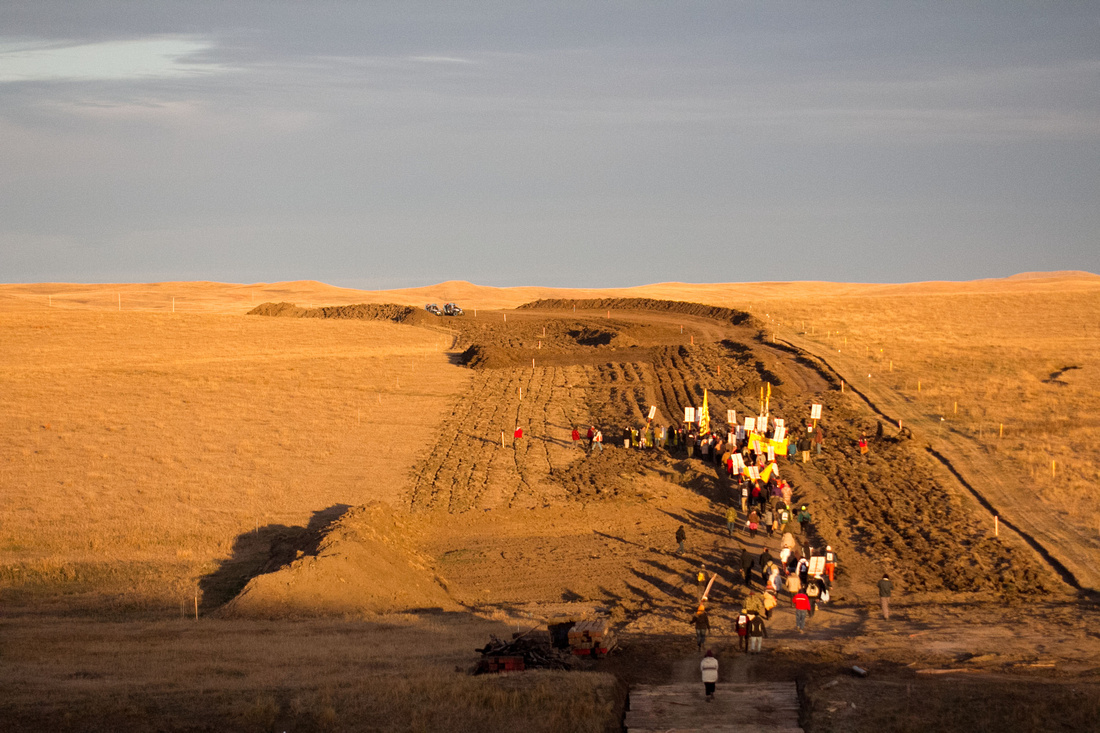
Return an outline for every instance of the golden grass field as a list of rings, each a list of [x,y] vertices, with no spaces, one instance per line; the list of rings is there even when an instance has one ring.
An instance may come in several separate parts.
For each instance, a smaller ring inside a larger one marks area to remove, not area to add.
[[[306,526],[316,513],[337,505],[356,505],[375,499],[393,502],[404,486],[410,451],[435,425],[450,395],[461,389],[468,374],[450,365],[443,351],[451,342],[448,334],[387,324],[342,321],[322,323],[284,322],[233,315],[95,311],[34,307],[0,312],[2,441],[6,452],[0,470],[6,500],[0,508],[0,571],[7,594],[43,594],[77,604],[87,591],[93,607],[101,609],[105,596],[118,605],[175,608],[194,594],[196,580],[229,555],[238,536],[265,525]]]
[[[1100,277],[1070,273],[1059,276],[909,285],[848,285],[825,283],[667,284],[603,291],[538,288],[486,288],[458,282],[403,291],[354,291],[312,282],[270,284],[164,283],[148,285],[8,285],[0,288],[3,436],[6,453],[0,472],[7,500],[0,510],[0,576],[9,592],[64,587],[71,591],[113,587],[121,604],[174,606],[194,593],[194,579],[227,555],[238,535],[264,525],[306,525],[314,514],[336,505],[397,498],[420,441],[469,377],[446,360],[450,334],[379,323],[242,318],[255,303],[287,299],[301,305],[458,300],[469,309],[511,307],[539,297],[650,296],[748,309],[780,335],[789,334],[849,376],[856,387],[893,408],[909,425],[942,442],[957,434],[975,442],[999,473],[1020,478],[1027,493],[1016,508],[1100,538],[1100,509],[1091,493],[1100,469]]]

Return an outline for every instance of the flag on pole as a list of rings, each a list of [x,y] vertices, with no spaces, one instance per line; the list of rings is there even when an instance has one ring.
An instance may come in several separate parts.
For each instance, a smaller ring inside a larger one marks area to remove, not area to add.
[[[704,390],[704,397],[699,418],[699,428],[700,434],[705,434],[709,432],[709,422],[710,420],[708,404],[708,397],[707,390]]]

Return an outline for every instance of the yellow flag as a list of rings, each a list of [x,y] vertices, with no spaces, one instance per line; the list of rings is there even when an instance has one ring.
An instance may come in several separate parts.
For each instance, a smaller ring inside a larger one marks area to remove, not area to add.
[[[704,397],[699,419],[699,431],[701,435],[709,432],[709,425],[710,419],[708,405],[708,397],[707,390],[704,390]]]

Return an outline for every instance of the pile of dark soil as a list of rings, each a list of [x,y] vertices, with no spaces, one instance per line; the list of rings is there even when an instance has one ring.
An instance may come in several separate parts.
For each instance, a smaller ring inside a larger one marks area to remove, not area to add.
[[[571,299],[541,299],[517,306],[517,310],[532,309],[566,310],[576,308],[582,310],[644,310],[668,313],[674,313],[705,318],[733,325],[751,325],[756,321],[751,314],[738,310],[705,305],[704,304],[643,298]]]
[[[439,323],[441,318],[410,306],[394,304],[360,304],[341,306],[329,306],[317,308],[302,308],[291,303],[264,303],[249,311],[247,315],[256,315],[276,317],[337,319],[349,319],[387,321],[417,325],[425,323]]]

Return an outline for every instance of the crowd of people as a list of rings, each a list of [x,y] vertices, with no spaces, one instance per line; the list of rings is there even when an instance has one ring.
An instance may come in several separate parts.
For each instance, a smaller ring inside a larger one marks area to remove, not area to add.
[[[736,425],[725,431],[700,430],[698,424],[687,422],[681,427],[654,424],[652,420],[623,431],[620,444],[627,449],[661,449],[693,459],[712,462],[717,473],[726,477],[729,502],[724,515],[727,535],[755,540],[760,533],[780,541],[776,556],[766,545],[758,554],[747,547],[744,540],[735,547],[729,559],[730,570],[739,574],[746,593],[735,624],[740,651],[758,655],[768,634],[767,624],[784,594],[793,611],[797,633],[805,633],[809,620],[830,598],[840,564],[838,555],[831,545],[818,541],[818,546],[810,545],[812,516],[807,503],[794,501],[794,487],[780,476],[779,460],[807,463],[823,453],[825,433],[816,420],[800,428],[797,435],[788,434],[782,420],[761,416],[752,421],[756,425]],[[698,650],[704,649],[711,624],[704,596],[691,619]],[[582,437],[579,427],[572,428],[572,444],[589,452],[603,450],[603,433],[593,424]],[[712,699],[719,663],[710,649],[700,663],[708,701]],[[886,575],[878,584],[883,617],[888,619],[892,583]],[[682,525],[675,532],[676,555],[684,555],[687,532]],[[707,582],[705,565],[692,573],[698,587]],[[869,442],[863,435],[858,446],[862,455],[868,451]]]

